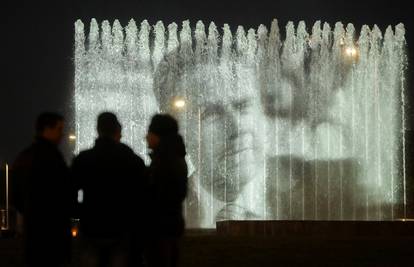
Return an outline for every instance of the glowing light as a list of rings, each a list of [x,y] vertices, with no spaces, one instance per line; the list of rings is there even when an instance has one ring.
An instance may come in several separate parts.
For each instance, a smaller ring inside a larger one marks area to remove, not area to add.
[[[74,228],[71,229],[71,234],[73,238],[76,238],[78,235],[78,229],[74,227]]]
[[[173,104],[175,108],[179,109],[183,109],[185,107],[186,103],[184,99],[176,99]]]
[[[353,47],[347,47],[345,51],[346,55],[350,57],[355,57],[357,54],[357,50]]]
[[[79,190],[77,194],[77,199],[78,203],[83,203],[84,195],[83,190]]]
[[[9,195],[8,197],[9,193],[9,166],[10,165],[6,164],[6,208],[7,212],[9,208],[9,202],[8,204]]]
[[[5,218],[4,225],[2,223],[1,229],[3,230],[7,230],[9,226],[9,166],[7,163],[5,167],[6,169],[6,206],[5,210],[3,210],[1,211],[5,213],[3,214],[2,215],[2,220],[4,219],[3,216],[4,214]]]
[[[72,134],[70,135],[69,136],[69,140],[71,141],[75,141],[76,140],[76,136]]]

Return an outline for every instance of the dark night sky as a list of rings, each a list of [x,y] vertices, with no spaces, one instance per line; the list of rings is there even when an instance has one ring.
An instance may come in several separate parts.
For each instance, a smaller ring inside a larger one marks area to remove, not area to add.
[[[180,24],[182,20],[189,19],[193,25],[200,19],[206,22],[214,21],[220,28],[223,23],[229,23],[234,31],[239,24],[249,28],[264,24],[268,26],[273,18],[278,18],[281,28],[290,20],[297,22],[304,19],[309,28],[317,20],[326,21],[332,24],[337,21],[345,23],[352,22],[358,30],[363,24],[371,25],[376,24],[384,31],[388,24],[395,25],[402,22],[406,25],[408,48],[411,53],[409,61],[413,62],[413,37],[414,33],[413,16],[408,5],[409,1],[344,1],[334,0],[296,1],[292,0],[282,1],[275,0],[271,1],[253,0],[248,3],[225,1],[162,1],[158,0],[144,1],[93,1],[67,1],[63,4],[59,3],[52,4],[35,1],[15,1],[12,5],[1,4],[2,30],[1,28],[2,64],[0,98],[0,164],[12,160],[20,149],[30,143],[33,135],[33,121],[39,112],[49,110],[70,114],[73,68],[71,57],[73,48],[73,24],[77,17],[88,23],[93,16],[99,20],[108,19],[112,21],[117,17],[124,26],[131,17],[138,21],[146,19],[152,24],[159,20],[169,23],[174,21]],[[407,91],[414,92],[412,81]],[[410,100],[414,100],[413,93],[410,93]]]

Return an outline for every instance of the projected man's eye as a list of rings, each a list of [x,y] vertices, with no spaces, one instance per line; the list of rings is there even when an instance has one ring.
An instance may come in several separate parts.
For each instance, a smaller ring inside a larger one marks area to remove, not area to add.
[[[225,107],[224,109],[223,105],[217,104],[208,104],[202,109],[201,118],[204,119],[211,119],[217,117],[223,116],[225,113]]]
[[[242,114],[246,114],[248,108],[251,107],[252,103],[252,100],[250,99],[242,99],[244,100],[237,101],[232,103],[232,106],[234,110],[241,113]]]

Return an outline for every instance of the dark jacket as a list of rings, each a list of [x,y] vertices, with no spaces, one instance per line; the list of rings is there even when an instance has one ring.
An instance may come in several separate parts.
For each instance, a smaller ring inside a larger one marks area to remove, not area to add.
[[[185,148],[181,137],[177,135],[170,138],[166,138],[162,140],[159,146],[151,155],[152,160],[149,169],[150,184],[151,188],[150,202],[151,206],[150,211],[151,226],[154,234],[158,234],[164,237],[178,237],[182,235],[184,230],[184,221],[182,208],[182,204],[187,194],[187,166],[185,160]]]
[[[23,214],[24,220],[23,225],[26,257],[29,262],[63,262],[68,258],[70,250],[70,218],[71,208],[68,169],[66,164],[61,154],[56,145],[45,139],[38,137],[32,145],[19,154],[12,167],[11,177],[12,185],[12,200],[15,207],[19,212]]]
[[[71,169],[71,174],[75,190],[83,189],[83,202],[80,207],[80,225],[82,234],[89,237],[120,237],[126,235],[131,232],[133,228],[139,228],[139,216],[143,216],[141,208],[147,181],[145,173],[145,166],[143,160],[138,156],[127,146],[121,143],[117,143],[109,138],[98,138],[93,148],[82,152],[74,159]]]

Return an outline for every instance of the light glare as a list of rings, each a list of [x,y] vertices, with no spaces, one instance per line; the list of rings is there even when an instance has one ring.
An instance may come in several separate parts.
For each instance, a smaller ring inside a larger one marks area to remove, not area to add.
[[[186,103],[185,102],[183,99],[178,99],[174,101],[174,107],[180,109],[184,108]]]
[[[353,47],[348,47],[347,49],[346,47],[346,52],[347,56],[351,57],[355,57],[357,54],[357,50]]]

